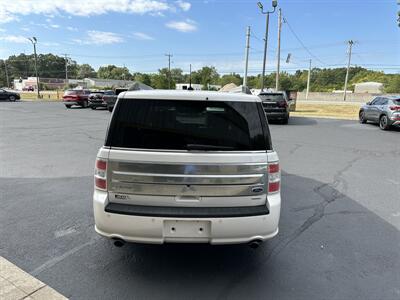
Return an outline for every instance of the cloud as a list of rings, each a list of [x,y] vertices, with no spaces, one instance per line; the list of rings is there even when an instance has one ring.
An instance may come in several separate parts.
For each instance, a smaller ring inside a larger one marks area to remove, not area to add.
[[[50,27],[52,28],[56,28],[54,29],[60,28],[60,25],[56,24],[51,24]]]
[[[68,26],[65,28],[70,31],[77,31],[78,29],[76,27]]]
[[[96,45],[111,44],[120,43],[124,42],[124,39],[118,34],[112,32],[108,32],[91,30],[92,31],[87,31],[87,35],[85,39],[73,39],[73,42],[84,45]]]
[[[154,40],[154,38],[147,34],[140,32],[134,32],[133,35],[134,38],[140,40]]]
[[[18,20],[18,16],[24,16],[34,14],[46,15],[48,17],[53,17],[56,15],[66,14],[70,16],[89,16],[102,15],[110,12],[136,14],[156,14],[169,11],[173,13],[177,8],[186,11],[191,7],[190,3],[179,0],[174,2],[163,0],[84,0],[39,0],[13,0],[12,2],[6,1],[0,1],[0,23],[5,23]]]
[[[0,40],[7,42],[14,43],[28,43],[29,41],[26,37],[19,35],[7,35],[5,36],[0,36]]]
[[[187,11],[190,10],[191,6],[191,3],[182,1],[183,0],[179,0],[175,2],[177,6],[181,8],[183,11]]]
[[[195,22],[189,19],[188,19],[184,21],[173,21],[166,23],[166,27],[182,32],[192,32],[197,30],[197,27]]]

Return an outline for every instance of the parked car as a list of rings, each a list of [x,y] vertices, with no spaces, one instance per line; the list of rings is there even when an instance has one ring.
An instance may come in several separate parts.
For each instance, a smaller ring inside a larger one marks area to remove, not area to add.
[[[33,86],[29,86],[27,87],[23,87],[22,91],[23,90],[24,91],[34,91],[34,87]]]
[[[263,107],[266,115],[269,121],[275,120],[280,121],[284,124],[288,123],[290,115],[289,108],[289,101],[286,92],[261,92],[258,96],[261,98]]]
[[[127,88],[116,88],[114,93],[110,95],[104,95],[103,100],[108,111],[111,113],[117,100],[119,94],[128,90]]]
[[[9,91],[5,89],[0,89],[0,100],[6,100],[13,101],[20,100],[20,94],[12,91]]]
[[[360,108],[359,115],[359,119],[360,123],[366,123],[369,121],[379,124],[379,127],[383,130],[388,130],[392,126],[400,126],[400,96],[378,96],[371,101],[367,103]]]
[[[90,90],[78,89],[80,90],[66,90],[64,93],[63,98],[63,102],[66,107],[67,108],[71,108],[73,104],[74,105],[80,106],[85,108],[88,107],[88,97],[90,93]]]
[[[89,100],[89,105],[92,109],[96,109],[98,107],[107,107],[107,103],[104,101],[104,97],[107,96],[113,96],[115,95],[114,91],[110,90],[105,90],[107,91],[95,91],[90,94],[88,98]]]
[[[263,241],[274,237],[278,232],[281,200],[280,189],[280,170],[278,156],[271,143],[271,136],[260,98],[252,95],[197,91],[170,91],[154,90],[127,92],[121,94],[114,109],[104,145],[98,152],[95,165],[93,203],[94,207],[95,229],[100,235],[113,239],[116,246],[121,246],[126,242],[152,243],[179,242],[222,244],[246,243],[255,248]]]

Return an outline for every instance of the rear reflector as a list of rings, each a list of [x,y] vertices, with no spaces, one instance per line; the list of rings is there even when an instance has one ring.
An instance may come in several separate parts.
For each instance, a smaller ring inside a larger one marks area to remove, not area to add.
[[[107,168],[107,161],[102,159],[97,159],[95,165],[94,178],[95,176],[95,188],[103,190],[106,190],[107,188],[107,182],[106,178]]]
[[[276,162],[268,165],[268,192],[271,193],[275,193],[280,191],[280,169],[279,164],[280,163]]]
[[[106,190],[107,186],[106,179],[102,179],[102,178],[95,177],[95,187],[103,190]]]
[[[280,181],[275,182],[269,183],[268,192],[270,193],[274,193],[279,191],[280,189]]]

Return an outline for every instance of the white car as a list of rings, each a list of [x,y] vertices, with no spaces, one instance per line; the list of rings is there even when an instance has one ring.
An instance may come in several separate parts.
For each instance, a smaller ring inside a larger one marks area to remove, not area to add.
[[[100,235],[113,239],[116,246],[121,246],[126,242],[149,243],[161,244],[167,242],[226,244],[247,243],[256,248],[261,242],[277,235],[281,204],[280,187],[280,170],[278,156],[272,147],[269,129],[260,98],[252,95],[213,92],[152,90],[125,92],[119,95],[109,126],[105,143],[98,152],[95,167],[93,203],[94,207],[95,229]]]

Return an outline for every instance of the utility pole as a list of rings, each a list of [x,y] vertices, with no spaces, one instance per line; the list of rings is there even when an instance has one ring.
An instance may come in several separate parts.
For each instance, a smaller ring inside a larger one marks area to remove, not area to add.
[[[264,51],[263,64],[263,68],[261,76],[261,91],[265,90],[264,89],[264,81],[266,65],[267,53],[268,38],[269,24],[269,16],[270,14],[275,12],[277,4],[277,1],[275,0],[272,1],[273,11],[264,11],[263,6],[261,2],[258,2],[257,4],[261,11],[261,13],[266,15],[266,27],[264,43]]]
[[[5,71],[7,86],[9,89],[10,85],[9,82],[8,71],[6,61],[6,59],[4,59],[4,63]]]
[[[192,79],[191,75],[192,71],[192,65],[190,64],[189,79],[189,86],[188,90],[193,90],[192,85]]]
[[[354,44],[353,40],[349,40],[348,42],[349,46],[348,55],[348,61],[346,75],[345,79],[344,94],[343,101],[346,101],[347,92],[347,88],[349,72],[351,60],[352,48],[353,42]]]
[[[310,58],[309,63],[309,68],[307,82],[306,98],[307,101],[308,99],[310,87],[310,83],[311,71],[312,60]]]
[[[65,85],[68,85],[68,54],[61,54],[64,55],[65,61]]]
[[[247,83],[248,65],[249,56],[250,40],[250,26],[247,27],[246,40],[245,57],[245,68],[243,80],[243,87],[247,87]]]
[[[40,98],[40,92],[39,81],[37,65],[37,55],[36,50],[37,38],[35,37],[31,37],[33,38],[28,38],[31,42],[33,45],[34,50],[35,66],[36,81],[37,85],[37,94],[39,100]]]
[[[173,57],[173,55],[169,53],[164,55],[168,57],[168,89],[171,89],[171,57]]]
[[[279,90],[279,86],[280,68],[280,61],[281,43],[281,33],[282,21],[282,17],[281,8],[279,8],[278,23],[278,40],[277,59],[277,63],[276,82],[276,86],[275,88],[277,92]]]

